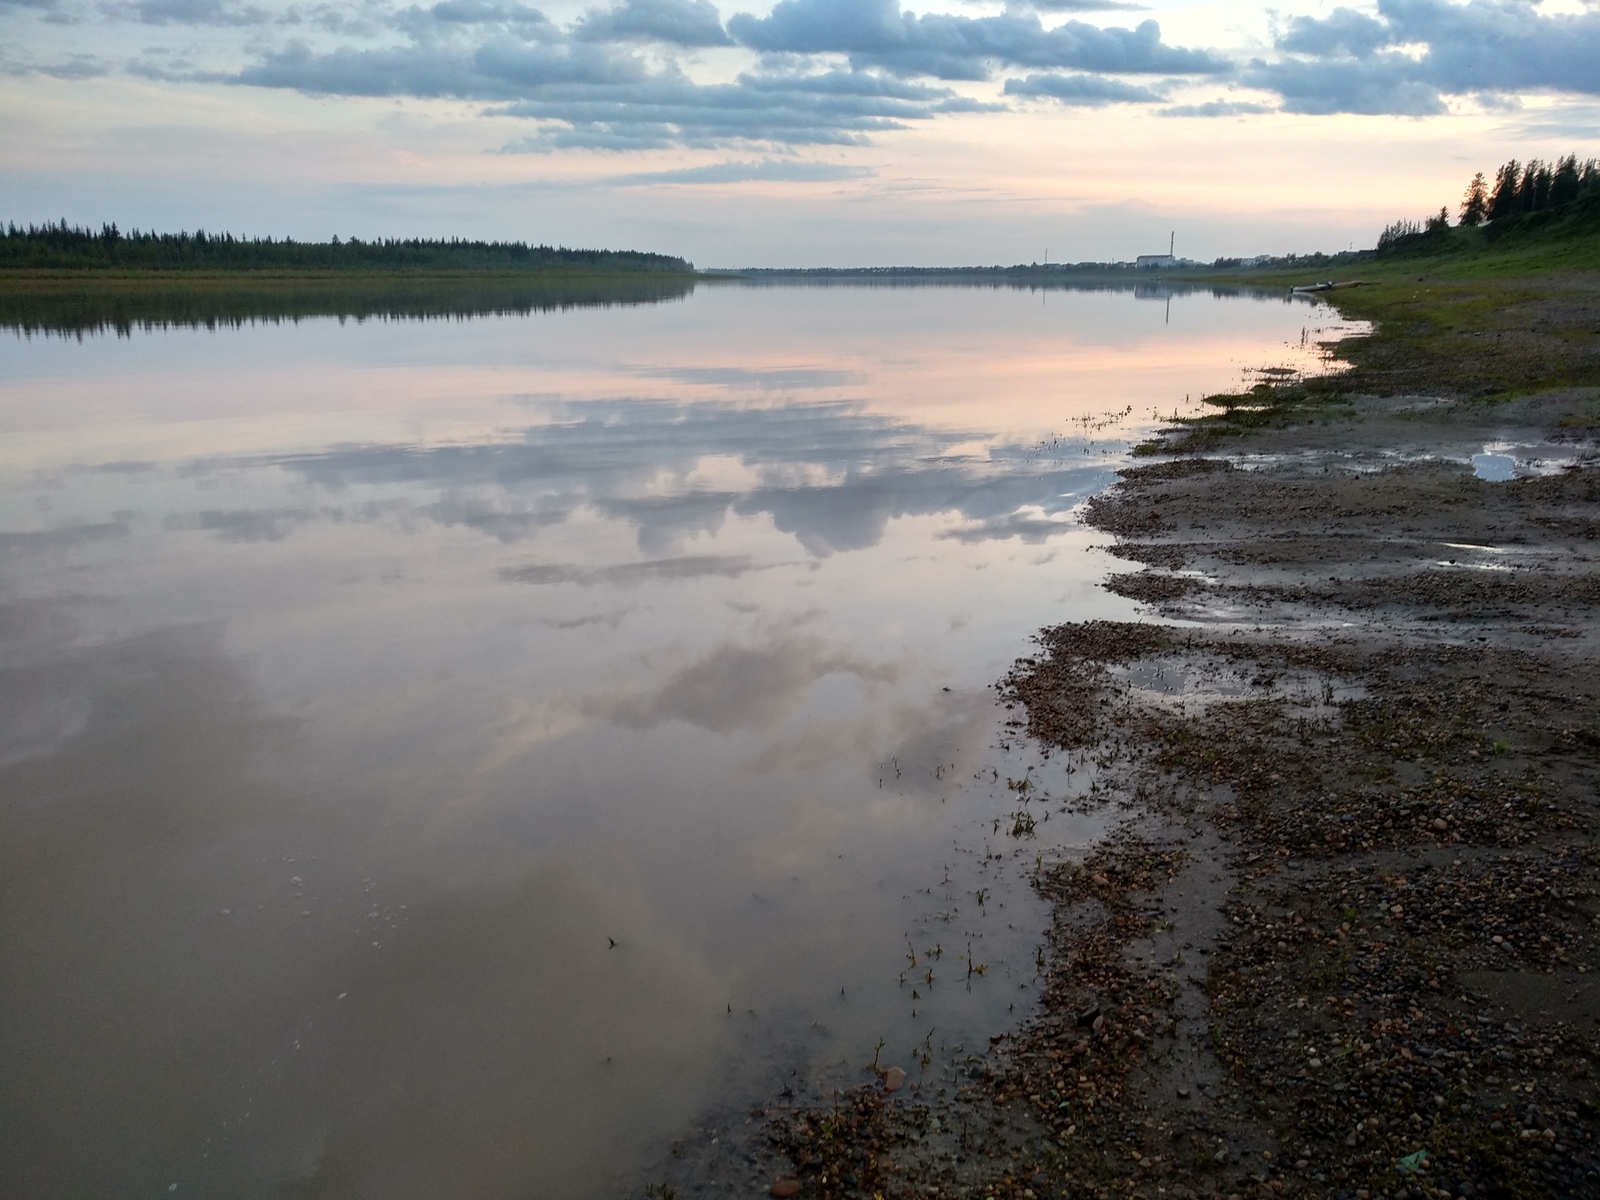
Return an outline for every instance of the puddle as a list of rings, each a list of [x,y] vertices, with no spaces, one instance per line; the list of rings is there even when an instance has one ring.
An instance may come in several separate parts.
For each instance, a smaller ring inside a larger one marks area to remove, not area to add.
[[[1481,453],[1472,456],[1472,463],[1475,475],[1479,478],[1492,482],[1506,482],[1515,477],[1517,463],[1515,458],[1509,455],[1494,453]]]
[[[1316,672],[1263,669],[1258,666],[1242,667],[1233,661],[1213,656],[1196,657],[1172,655],[1147,658],[1128,665],[1110,667],[1111,676],[1128,684],[1130,698],[1139,703],[1180,712],[1200,711],[1219,703],[1243,699],[1279,699],[1318,715],[1346,701],[1365,698],[1365,687]]]

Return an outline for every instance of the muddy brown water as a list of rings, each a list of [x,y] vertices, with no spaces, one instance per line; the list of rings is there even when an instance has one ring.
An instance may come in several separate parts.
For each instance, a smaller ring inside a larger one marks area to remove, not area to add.
[[[1002,742],[992,685],[1045,622],[1131,616],[1136,606],[1098,586],[1115,564],[1073,516],[1156,419],[1264,364],[1302,365],[1314,309],[1275,298],[958,288],[720,287],[665,301],[439,321],[322,319],[67,338],[0,336],[0,1146],[0,1193],[33,1197],[597,1197],[627,1194],[710,1113],[759,1104],[779,1091],[859,1082],[877,1047],[925,1087],[1028,1010],[1044,910],[1025,882],[1028,865],[1082,848],[1099,827],[1050,803],[1083,781]],[[1032,837],[1012,836],[1022,807],[1038,820]]]

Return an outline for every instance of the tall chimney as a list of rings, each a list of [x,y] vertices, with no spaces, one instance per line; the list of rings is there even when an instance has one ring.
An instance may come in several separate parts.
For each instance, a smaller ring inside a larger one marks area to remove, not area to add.
[[[1175,231],[1172,231],[1169,240],[1169,257],[1173,256],[1175,249]]]

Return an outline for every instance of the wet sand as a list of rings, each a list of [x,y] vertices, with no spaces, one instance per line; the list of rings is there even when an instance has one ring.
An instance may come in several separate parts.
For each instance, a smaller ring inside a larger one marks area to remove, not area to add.
[[[1595,539],[1600,527],[1595,279],[1456,288],[1450,325],[1429,341],[1393,302],[1380,333],[1338,348],[1355,366],[1340,378],[1270,385],[1217,402],[1217,415],[1167,429],[1086,513],[1133,568],[1107,581],[1117,593],[1146,602],[1161,624],[1089,622],[1044,630],[1039,656],[1020,661],[1003,686],[1026,736],[1098,771],[1096,786],[1076,803],[1116,813],[1115,832],[1083,862],[1037,863],[1036,886],[1054,905],[1039,1012],[970,1066],[965,1088],[908,1104],[880,1083],[770,1119],[768,1170],[806,1196],[1304,1196],[1352,1198],[1599,1196],[1600,856],[1595,844],[1600,707]]]

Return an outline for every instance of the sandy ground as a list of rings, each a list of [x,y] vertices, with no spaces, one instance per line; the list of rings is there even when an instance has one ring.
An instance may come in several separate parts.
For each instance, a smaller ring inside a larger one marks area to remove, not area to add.
[[[1085,862],[1039,867],[1037,885],[1055,904],[1040,1012],[969,1067],[965,1088],[930,1103],[901,1099],[893,1075],[821,1105],[790,1098],[745,1119],[737,1177],[695,1161],[654,1194],[1077,1197],[1600,1197],[1600,853],[1595,840],[1600,753],[1599,389],[1566,387],[1493,404],[1468,394],[1365,396],[1336,391],[1268,422],[1172,430],[1087,513],[1131,566],[1109,586],[1150,605],[1162,624],[1078,624],[1049,629],[1003,685],[1023,733],[1098,768],[1096,790],[1078,802],[1119,808],[1118,831]],[[1502,482],[1477,477],[1471,459],[1488,449],[1506,456],[1483,462]]]

